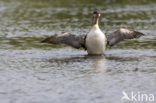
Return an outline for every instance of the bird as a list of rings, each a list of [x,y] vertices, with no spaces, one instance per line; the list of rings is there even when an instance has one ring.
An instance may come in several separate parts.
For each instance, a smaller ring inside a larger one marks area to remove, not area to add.
[[[89,32],[85,35],[79,35],[73,34],[70,32],[63,32],[62,34],[58,35],[53,35],[41,41],[42,43],[59,44],[65,44],[77,49],[82,48],[87,51],[88,55],[104,55],[104,53],[106,49],[107,45],[111,47],[115,45],[121,41],[126,40],[124,39],[129,39],[138,38],[144,35],[146,35],[142,33],[134,30],[130,30],[125,28],[121,28],[111,33],[103,33],[99,27],[99,21],[100,15],[101,15],[99,11],[95,10],[93,13],[93,17],[92,26]]]

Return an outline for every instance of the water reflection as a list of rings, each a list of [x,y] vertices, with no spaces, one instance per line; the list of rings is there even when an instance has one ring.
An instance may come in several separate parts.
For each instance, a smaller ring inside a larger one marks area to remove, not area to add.
[[[91,60],[92,64],[92,69],[93,67],[94,72],[99,73],[103,73],[107,72],[106,61],[107,61],[105,56],[86,56],[87,58]]]
[[[107,72],[106,62],[107,60],[105,56],[91,56],[86,55],[82,56],[73,57],[61,58],[53,58],[48,60],[49,62],[53,64],[55,63],[59,66],[62,67],[60,66],[66,65],[66,66],[68,65],[72,67],[73,65],[77,65],[77,66],[81,67],[82,65],[83,70],[88,73],[103,73]],[[81,69],[80,67],[80,71],[82,72]]]
[[[73,102],[78,103],[82,102],[91,103],[121,103],[120,99],[120,95],[123,88],[126,90],[149,91],[153,94],[156,89],[155,87],[156,83],[156,62],[155,64],[156,58],[156,34],[156,21],[156,0],[132,0],[134,1],[126,0],[106,0],[101,2],[101,0],[36,0],[0,0],[0,75],[0,94],[1,102],[5,103],[12,102],[22,103],[47,102],[52,103]],[[101,9],[101,16],[100,27],[103,32],[111,32],[121,27],[137,30],[146,34],[144,37],[134,40],[126,41],[122,42],[111,49],[108,48],[106,52],[106,57],[91,57],[85,56],[86,52],[81,50],[77,50],[61,46],[42,44],[39,42],[46,37],[64,31],[70,31],[75,34],[85,34],[89,31],[92,17],[92,11],[96,8]]]

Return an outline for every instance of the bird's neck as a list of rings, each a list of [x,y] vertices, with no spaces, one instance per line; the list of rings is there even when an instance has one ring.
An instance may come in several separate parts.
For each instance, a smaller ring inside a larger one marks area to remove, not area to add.
[[[100,29],[98,24],[96,24],[91,27],[95,30],[99,30]]]
[[[98,19],[95,24],[92,25],[92,30],[99,30],[100,29],[98,23]]]
[[[93,22],[92,26],[94,26],[98,27],[98,25],[99,17],[97,16],[95,17],[93,17]]]

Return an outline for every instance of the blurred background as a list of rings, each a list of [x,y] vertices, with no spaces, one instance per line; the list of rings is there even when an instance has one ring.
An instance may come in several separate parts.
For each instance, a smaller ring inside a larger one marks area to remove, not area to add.
[[[6,103],[60,103],[64,102],[73,103],[123,103],[128,101],[121,101],[122,91],[124,90],[130,93],[130,91],[149,93],[156,94],[156,38],[156,0],[81,0],[0,0],[0,98],[1,102]],[[97,9],[101,12],[100,25],[101,30],[105,33],[108,33],[116,30],[122,27],[136,30],[142,32],[147,35],[138,39],[124,41],[112,48],[108,48],[105,53],[106,57],[102,58],[90,58],[86,56],[86,51],[78,50],[62,45],[56,45],[42,44],[39,42],[48,36],[61,33],[63,31],[68,31],[77,35],[82,34],[86,34],[90,30],[92,21],[92,12]]]

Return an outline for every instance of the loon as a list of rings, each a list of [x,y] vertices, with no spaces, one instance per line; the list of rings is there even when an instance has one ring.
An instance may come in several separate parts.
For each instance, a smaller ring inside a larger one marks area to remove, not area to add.
[[[105,35],[100,29],[98,23],[100,15],[100,14],[97,10],[93,12],[93,18],[92,27],[88,34],[86,35],[75,35],[69,32],[65,32],[59,35],[54,35],[43,40],[42,43],[59,44],[65,44],[75,48],[78,49],[82,47],[83,48],[88,51],[88,55],[103,55],[105,51],[107,45],[109,45],[111,47],[123,40],[126,39],[140,38],[138,37],[145,35],[142,33],[137,31],[125,29],[126,28],[120,28],[120,29],[108,34],[105,33]]]

